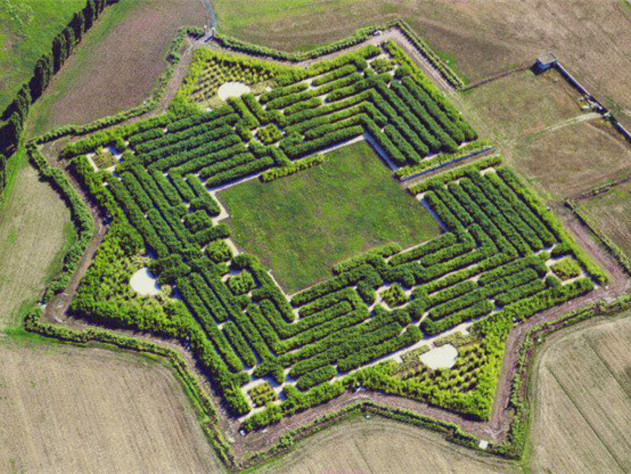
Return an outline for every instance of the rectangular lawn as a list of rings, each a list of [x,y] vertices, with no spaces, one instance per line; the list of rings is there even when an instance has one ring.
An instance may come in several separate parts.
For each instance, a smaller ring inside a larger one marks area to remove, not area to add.
[[[327,153],[327,161],[323,164],[289,177],[266,183],[255,180],[229,188],[218,195],[229,212],[233,239],[242,250],[258,256],[267,267],[271,268],[275,277],[287,292],[292,293],[331,275],[331,265],[382,244],[396,242],[406,247],[431,239],[440,234],[440,226],[420,203],[398,186],[390,171],[367,143],[362,141]]]

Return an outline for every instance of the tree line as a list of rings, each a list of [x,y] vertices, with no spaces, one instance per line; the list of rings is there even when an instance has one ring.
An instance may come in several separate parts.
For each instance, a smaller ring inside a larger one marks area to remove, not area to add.
[[[53,77],[60,69],[82,37],[93,25],[106,6],[118,2],[118,0],[87,0],[85,7],[81,10],[75,13],[65,28],[53,39],[50,50],[42,55],[35,64],[32,77],[22,85],[12,102],[5,109],[0,117],[0,194],[4,189],[6,177],[5,173],[7,158],[17,149],[28,113],[32,104],[41,96]]]

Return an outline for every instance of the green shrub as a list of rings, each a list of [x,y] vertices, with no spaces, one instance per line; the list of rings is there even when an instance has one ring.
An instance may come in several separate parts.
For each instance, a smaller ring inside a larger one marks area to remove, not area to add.
[[[565,257],[560,260],[552,264],[550,268],[554,274],[558,276],[562,280],[568,280],[577,277],[581,275],[582,271],[579,264],[575,260],[570,257]]]
[[[396,283],[386,288],[381,294],[382,299],[388,306],[392,308],[404,304],[408,300],[407,296],[399,284]]]

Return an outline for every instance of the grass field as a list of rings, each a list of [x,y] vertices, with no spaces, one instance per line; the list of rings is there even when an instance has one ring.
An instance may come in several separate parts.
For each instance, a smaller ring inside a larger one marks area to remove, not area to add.
[[[481,86],[465,93],[462,100],[468,114],[477,122],[480,129],[486,129],[495,139],[509,162],[542,194],[551,199],[564,199],[631,171],[631,149],[626,141],[596,114],[581,110],[578,93],[565,82],[557,72],[551,72],[536,76],[531,71],[524,71]]]
[[[82,42],[81,46],[52,81],[45,95],[38,102],[31,117],[31,134],[36,135],[53,128],[71,123],[83,123],[130,108],[141,103],[152,88],[167,64],[165,60],[166,49],[180,26],[194,25],[201,26],[207,21],[207,12],[200,0],[121,0],[118,4],[108,8]]]
[[[0,472],[218,472],[212,452],[180,384],[169,369],[151,360],[106,350],[39,343],[30,336],[0,338],[0,419]]]
[[[263,263],[270,267],[286,291],[291,293],[329,275],[333,264],[379,245],[395,241],[406,247],[429,239],[439,234],[440,228],[429,212],[397,185],[389,170],[367,143],[363,141],[328,152],[326,163],[291,177],[264,184],[256,180],[230,188],[219,195],[230,214],[230,224],[234,230],[233,236],[237,244],[247,251],[262,258]]]
[[[545,348],[538,358],[534,390],[535,398],[534,422],[531,431],[530,464],[534,472],[628,472],[631,468],[631,356],[628,347],[631,336],[631,313],[627,312],[624,316],[611,321],[594,322],[559,333],[546,343]]]
[[[22,84],[32,76],[34,64],[42,54],[49,51],[53,39],[67,24],[75,13],[85,6],[85,0],[0,0],[0,110],[4,110]]]
[[[631,43],[631,11],[625,1],[579,2],[572,0],[559,0],[552,2],[541,2],[534,8],[530,2],[471,0],[467,1],[369,0],[331,0],[311,5],[307,1],[267,0],[252,2],[244,0],[216,0],[215,5],[221,30],[244,39],[283,49],[301,49],[318,43],[342,38],[358,27],[371,23],[380,23],[397,18],[403,18],[436,48],[454,58],[458,70],[472,82],[525,62],[530,64],[543,52],[553,50],[579,79],[627,118],[631,117],[631,90],[626,86],[631,72],[631,60],[622,45]]]
[[[5,204],[0,222],[0,267],[2,271],[0,278],[0,299],[2,306],[0,313],[0,328],[17,325],[19,319],[20,309],[25,303],[33,300],[41,291],[47,278],[60,266],[64,247],[74,235],[74,229],[71,224],[69,211],[57,194],[48,184],[40,181],[34,168],[26,164],[18,170],[14,191]]]
[[[518,465],[502,459],[477,453],[444,440],[439,434],[384,419],[374,418],[368,421],[363,418],[356,418],[318,434],[298,446],[295,452],[275,463],[265,467],[261,471],[267,473],[369,472],[380,473],[442,472],[463,473],[518,472]]]
[[[513,144],[526,137],[559,123],[583,114],[578,101],[579,94],[565,82],[557,72],[551,71],[538,75],[526,70],[499,79],[463,93],[463,102],[469,113],[478,115],[495,138],[504,144]]]
[[[611,126],[600,119],[593,121],[574,124],[526,139],[515,148],[513,157],[517,168],[542,189],[556,198],[565,198],[570,197],[613,179],[626,175],[631,171],[631,150],[627,142],[613,130]]]
[[[611,189],[605,193],[581,202],[582,209],[585,209],[596,225],[604,234],[608,236],[631,257],[631,219],[628,218],[631,214],[631,183],[627,182]]]

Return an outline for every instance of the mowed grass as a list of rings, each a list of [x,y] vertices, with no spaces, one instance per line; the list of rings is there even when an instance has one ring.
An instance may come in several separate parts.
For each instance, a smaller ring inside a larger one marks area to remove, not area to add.
[[[581,202],[581,206],[588,214],[594,222],[599,230],[609,237],[615,243],[631,258],[631,183],[627,182],[610,189],[606,192],[589,199]]]
[[[4,110],[24,82],[29,80],[32,75],[35,63],[43,53],[49,52],[53,39],[67,24],[75,13],[85,6],[86,0],[0,0],[0,110]]]
[[[398,186],[387,167],[368,144],[362,141],[327,153],[325,163],[309,170],[265,184],[255,180],[229,188],[218,195],[227,208],[235,242],[242,249],[261,258],[264,264],[272,269],[274,275],[285,290],[292,293],[330,275],[332,265],[381,244],[396,242],[405,247],[431,239],[440,233],[439,225],[422,205]]]
[[[595,321],[559,333],[546,343],[536,365],[534,393],[534,421],[531,429],[530,466],[534,472],[629,472],[631,468],[631,353],[628,348],[631,337],[631,311],[614,320]]]
[[[60,266],[64,249],[75,236],[68,209],[57,193],[46,183],[39,180],[36,169],[25,163],[18,171],[13,191],[4,205],[0,222],[0,298],[2,302],[0,310],[0,328],[18,325],[20,312],[24,305],[33,301],[42,290],[46,281]]]
[[[101,349],[54,344],[29,335],[17,335],[13,333],[8,337],[0,338],[0,460],[0,472],[67,472],[72,473],[95,472],[217,472],[221,470],[181,385],[170,369],[153,360],[132,354]]]
[[[265,473],[312,473],[335,472],[380,473],[437,473],[441,472],[462,473],[501,473],[520,472],[516,464],[501,458],[476,452],[447,441],[440,434],[405,424],[373,417],[372,419],[357,418],[328,429],[297,445],[295,452],[260,470]]]

